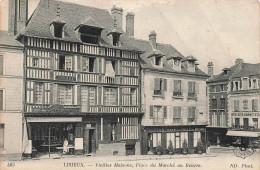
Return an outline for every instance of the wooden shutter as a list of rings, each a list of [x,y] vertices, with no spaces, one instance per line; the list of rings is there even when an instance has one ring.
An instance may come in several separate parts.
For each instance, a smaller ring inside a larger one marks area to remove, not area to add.
[[[151,77],[150,82],[150,90],[154,90],[154,86],[155,82],[153,77]]]
[[[153,118],[153,105],[150,105],[150,118]]]
[[[79,84],[77,87],[77,104],[80,105],[81,105],[81,87]]]
[[[195,91],[198,95],[199,91],[199,83],[197,82],[198,83],[194,82],[195,84]]]
[[[154,78],[154,90],[160,90],[160,78]]]
[[[188,107],[188,118],[192,118],[192,107]]]
[[[94,68],[93,70],[96,74],[98,71],[98,58],[95,58],[94,63]]]
[[[164,91],[167,91],[167,79],[163,79],[164,89]]]
[[[3,110],[3,102],[4,98],[3,94],[3,90],[0,90],[0,110]]]
[[[167,116],[167,106],[164,106],[163,110],[164,112],[163,111],[164,114],[163,116],[166,120]]]
[[[98,64],[99,62],[99,73],[102,73],[102,58],[99,58],[98,62],[99,60]]]

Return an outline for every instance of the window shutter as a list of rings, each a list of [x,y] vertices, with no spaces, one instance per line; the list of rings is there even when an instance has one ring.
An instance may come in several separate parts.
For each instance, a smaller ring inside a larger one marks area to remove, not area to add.
[[[155,78],[154,81],[154,90],[160,90],[160,78]]]
[[[98,62],[99,64],[99,73],[102,73],[102,59],[100,57],[98,61],[100,62]]]
[[[190,107],[188,107],[188,118],[191,118],[192,116],[192,108]]]
[[[162,117],[167,118],[167,106],[164,106],[164,116]]]
[[[174,106],[173,109],[174,113],[173,114],[173,118],[178,118],[178,107]]]
[[[3,70],[4,66],[3,59],[3,55],[0,55],[0,75],[3,75]]]
[[[181,118],[182,117],[181,110],[182,112],[182,108],[180,107],[178,107],[178,118]]]
[[[154,90],[154,85],[155,83],[154,78],[151,78],[150,81],[150,90]]]
[[[77,104],[80,105],[81,103],[81,86],[79,84],[77,87]]]
[[[98,58],[95,58],[94,63],[94,72],[96,72],[97,74],[98,70]]]
[[[164,89],[164,91],[167,91],[167,79],[163,79]]]
[[[188,82],[188,92],[192,92],[192,82]]]
[[[253,100],[256,102],[254,102],[255,104],[255,110],[258,111],[258,99]]]
[[[3,90],[0,90],[0,110],[3,110],[3,102],[4,98],[3,94]]]
[[[174,80],[174,90],[172,91],[177,92],[178,92],[178,80]]]
[[[187,93],[187,86],[184,81],[181,81],[182,92],[185,93]]]
[[[199,83],[198,82],[196,83],[195,81],[195,91],[198,95],[199,91]]]
[[[150,118],[153,118],[153,105],[150,105]]]

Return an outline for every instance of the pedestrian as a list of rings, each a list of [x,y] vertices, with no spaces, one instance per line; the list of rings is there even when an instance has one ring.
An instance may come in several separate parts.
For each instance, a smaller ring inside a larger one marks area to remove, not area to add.
[[[210,143],[211,142],[207,141],[207,145],[206,154],[208,154],[209,156],[210,152]]]
[[[67,149],[68,144],[68,140],[65,138],[63,145],[63,154],[69,153],[68,152],[68,147]]]

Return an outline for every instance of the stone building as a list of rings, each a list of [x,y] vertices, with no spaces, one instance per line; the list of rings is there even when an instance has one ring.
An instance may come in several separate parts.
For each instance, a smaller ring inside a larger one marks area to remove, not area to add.
[[[6,31],[1,30],[0,33],[0,89],[0,154],[1,160],[9,159],[10,160],[16,160],[21,158],[22,152],[22,118],[23,104],[22,106],[24,90],[23,89],[24,86],[23,83],[23,48],[22,44],[15,40],[15,37],[11,35]]]
[[[65,139],[68,140],[69,146],[77,151],[82,151],[86,154],[111,155],[140,154],[141,120],[142,115],[140,101],[140,72],[139,59],[141,52],[129,39],[122,29],[123,17],[123,9],[114,6],[110,11],[54,0],[50,1],[41,0],[31,17],[26,21],[26,25],[18,35],[17,40],[24,44],[25,79],[24,114],[27,125],[28,139],[32,144],[31,149],[36,152],[44,153],[48,150],[52,152],[61,148]],[[24,12],[20,15],[27,15],[27,5],[17,6],[16,1],[10,1],[10,5]],[[9,26],[15,30],[17,26]]]

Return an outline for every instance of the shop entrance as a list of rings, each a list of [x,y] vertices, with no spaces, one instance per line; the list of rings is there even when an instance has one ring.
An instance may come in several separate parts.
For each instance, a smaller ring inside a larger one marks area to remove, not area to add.
[[[95,127],[93,127],[89,124],[86,124],[84,127],[84,134],[83,141],[84,153],[87,154],[95,153],[96,151],[96,136],[95,138],[96,134]]]

